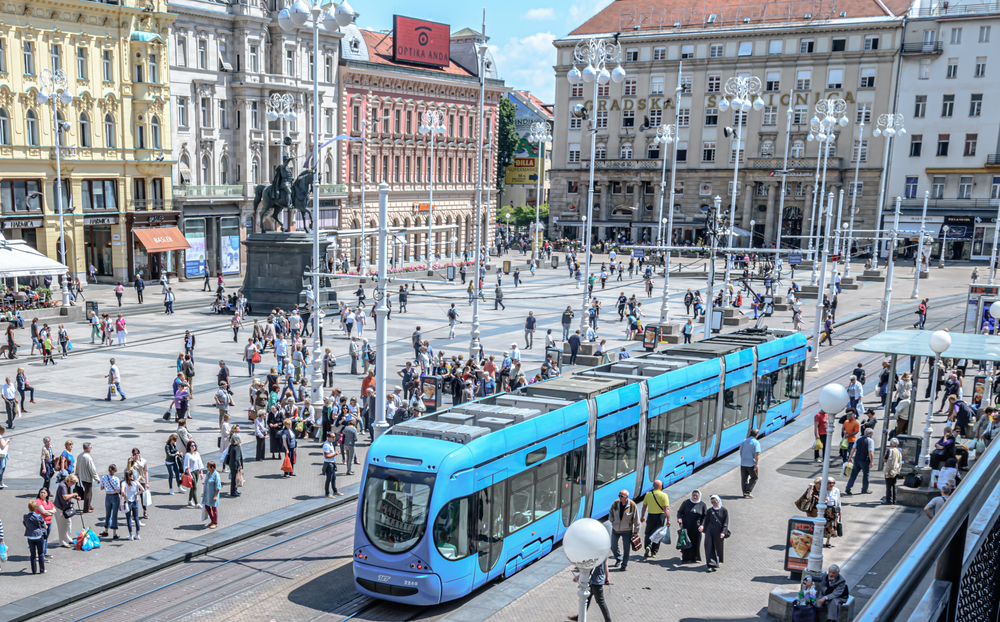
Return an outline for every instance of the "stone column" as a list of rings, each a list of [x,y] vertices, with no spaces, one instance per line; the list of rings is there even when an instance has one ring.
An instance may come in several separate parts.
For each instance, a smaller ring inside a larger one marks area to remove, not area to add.
[[[767,205],[767,210],[764,220],[765,226],[764,237],[762,241],[762,245],[766,245],[775,244],[777,237],[777,213],[778,195],[781,191],[781,187],[780,183],[776,183],[768,182],[767,186],[768,190]]]
[[[743,197],[741,214],[738,217],[740,224],[740,228],[749,229],[749,223],[752,218],[752,209],[756,198],[755,193],[755,184],[752,182],[744,182]]]

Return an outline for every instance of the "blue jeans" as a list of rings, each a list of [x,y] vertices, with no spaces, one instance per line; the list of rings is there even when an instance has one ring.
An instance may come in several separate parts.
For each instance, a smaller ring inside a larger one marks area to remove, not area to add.
[[[631,550],[631,532],[618,532],[616,531],[612,533],[612,556],[615,558],[616,562],[620,561],[623,569],[627,567]],[[620,551],[619,542],[621,542],[623,551]]]
[[[105,505],[105,509],[106,513],[105,518],[105,530],[118,530],[118,516],[120,496],[116,493],[106,494]]]
[[[859,470],[862,474],[862,492],[868,492],[869,488],[869,480],[870,464],[868,463],[860,464],[855,461],[851,476],[846,487],[846,490],[850,490],[855,482],[859,472]]]
[[[7,462],[7,456],[0,456],[0,483],[3,483],[3,477]]]
[[[133,501],[131,502],[126,502],[125,509],[126,507],[126,521],[128,530],[130,535],[132,534],[132,521],[134,518],[135,524],[135,534],[139,535],[140,526],[138,514],[138,501]]]
[[[570,334],[571,324],[564,324],[562,325],[563,333],[563,339],[564,341],[568,340],[569,334]]]
[[[121,399],[125,399],[126,396],[123,393],[121,389],[120,384],[116,382],[108,385],[108,389],[107,398],[109,401],[111,398],[111,387],[114,386],[117,392]]]
[[[180,475],[178,471],[177,466],[175,462],[171,461],[165,463],[168,473],[168,487],[171,491],[173,489],[173,485],[175,480],[176,480],[179,486],[180,482]]]

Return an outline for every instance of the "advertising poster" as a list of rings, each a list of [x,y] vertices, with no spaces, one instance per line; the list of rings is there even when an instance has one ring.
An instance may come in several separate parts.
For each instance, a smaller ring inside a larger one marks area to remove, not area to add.
[[[206,245],[206,241],[204,236],[197,237],[185,236],[192,248],[186,251],[186,273],[187,277],[198,277],[205,275]]]
[[[222,243],[222,252],[221,256],[222,264],[222,274],[232,274],[240,272],[240,239],[238,235],[231,236],[224,236],[221,241]]]
[[[786,535],[784,568],[788,572],[804,572],[808,567],[808,557],[812,547],[814,528],[814,524],[810,518],[805,517],[789,518]]]

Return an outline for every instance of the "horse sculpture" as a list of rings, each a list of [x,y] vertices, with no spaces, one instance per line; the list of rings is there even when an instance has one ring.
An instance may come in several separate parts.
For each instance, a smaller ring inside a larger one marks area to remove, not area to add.
[[[277,230],[284,232],[285,230],[280,221],[281,212],[287,207],[272,200],[270,191],[271,185],[259,184],[255,188],[255,195],[253,207],[254,212],[257,216],[261,231],[265,231],[265,221],[269,218],[275,222]],[[310,168],[300,174],[291,185],[292,190],[289,209],[294,209],[300,213],[308,216],[308,223],[305,227],[305,231],[309,233],[314,225],[309,201],[314,172]],[[258,206],[263,202],[263,206],[258,213]]]

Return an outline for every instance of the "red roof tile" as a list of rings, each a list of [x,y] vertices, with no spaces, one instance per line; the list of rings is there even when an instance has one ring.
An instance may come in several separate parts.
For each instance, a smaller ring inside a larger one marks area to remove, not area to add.
[[[419,69],[434,74],[442,74],[466,76],[476,76],[463,67],[450,60],[450,64],[445,67],[428,66],[405,62],[398,62],[393,59],[393,36],[389,33],[383,33],[366,30],[360,30],[368,48],[370,62],[378,64]]]
[[[535,106],[544,113],[547,114],[550,119],[554,119],[553,109],[553,105],[544,103],[544,102],[527,91],[516,91],[528,100]]]

